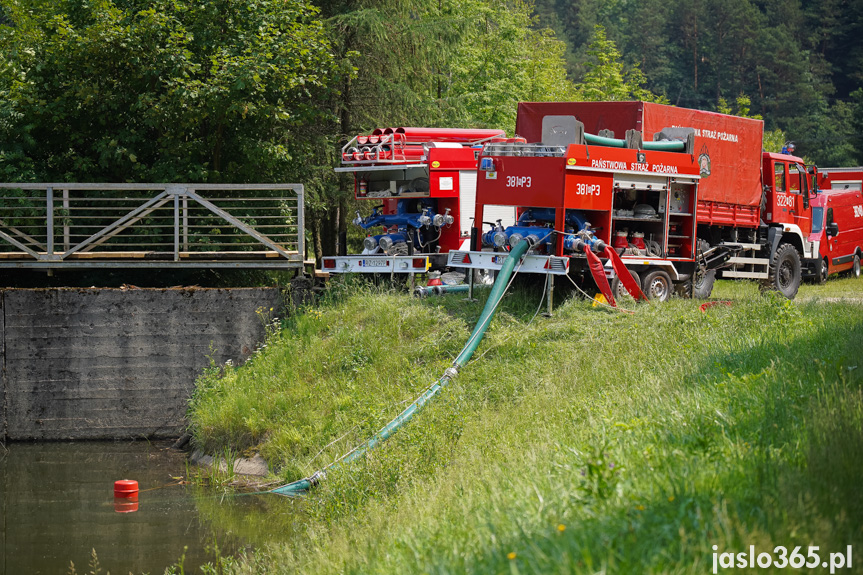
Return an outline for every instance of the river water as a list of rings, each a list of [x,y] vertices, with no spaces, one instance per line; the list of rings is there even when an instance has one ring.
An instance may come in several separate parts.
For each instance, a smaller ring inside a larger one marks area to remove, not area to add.
[[[91,550],[95,550],[102,573],[161,575],[167,567],[184,558],[185,573],[198,573],[200,565],[214,561],[217,553],[228,556],[272,540],[291,536],[293,501],[274,495],[234,496],[221,490],[176,484],[187,475],[185,455],[169,448],[170,443],[127,442],[11,443],[0,447],[0,548],[0,575],[56,575],[69,573],[72,561],[78,574],[90,573]],[[118,479],[137,479],[141,491],[137,507],[114,503],[113,484]]]

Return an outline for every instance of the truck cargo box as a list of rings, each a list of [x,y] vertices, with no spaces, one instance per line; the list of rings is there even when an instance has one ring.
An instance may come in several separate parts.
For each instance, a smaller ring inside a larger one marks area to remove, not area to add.
[[[542,138],[542,117],[548,116],[571,115],[583,123],[586,132],[596,134],[603,130],[612,130],[615,138],[624,138],[626,130],[635,129],[643,132],[644,141],[652,141],[655,134],[666,128],[682,127],[695,129],[695,145],[694,154],[701,167],[701,180],[699,184],[699,220],[705,223],[754,226],[758,224],[762,193],[761,176],[761,161],[763,122],[759,120],[638,101],[626,102],[525,102],[518,105],[516,134],[531,142],[540,142]]]
[[[844,167],[840,168],[820,168],[818,171],[819,178],[818,183],[818,188],[822,190],[852,190],[863,191],[863,167]]]

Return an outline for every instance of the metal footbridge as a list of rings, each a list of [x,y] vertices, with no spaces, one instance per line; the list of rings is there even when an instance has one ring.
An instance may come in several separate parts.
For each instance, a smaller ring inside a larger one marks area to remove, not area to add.
[[[301,184],[204,184],[0,183],[0,268],[72,269],[77,268],[219,268],[302,269],[304,265],[304,190]]]

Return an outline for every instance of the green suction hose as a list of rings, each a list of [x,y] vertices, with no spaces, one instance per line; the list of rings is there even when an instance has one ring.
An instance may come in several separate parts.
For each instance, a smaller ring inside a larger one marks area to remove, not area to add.
[[[599,136],[593,134],[585,133],[584,136],[586,143],[593,145],[598,145],[606,147],[611,147],[624,148],[626,144],[624,140]]]
[[[499,272],[483,311],[466,345],[453,363],[456,370],[464,366],[473,354],[481,341],[489,324],[495,313],[498,305],[503,296],[515,266],[530,247],[529,241],[521,240],[510,252]]]
[[[650,151],[668,151],[681,152],[685,150],[685,142],[673,140],[671,141],[643,142],[642,149]],[[625,140],[598,136],[593,134],[585,133],[584,136],[585,140],[588,144],[608,147],[625,148],[626,144]]]
[[[308,477],[274,489],[269,492],[287,496],[297,496],[305,493],[324,479],[327,472],[337,465],[351,462],[361,457],[368,451],[384,441],[410,420],[417,411],[435,396],[458,374],[458,370],[469,361],[482,339],[502,299],[516,265],[531,245],[527,240],[521,240],[510,252],[504,262],[480,317],[468,341],[459,355],[438,381],[423,393],[420,397],[380,430],[370,439],[356,448],[346,456]]]

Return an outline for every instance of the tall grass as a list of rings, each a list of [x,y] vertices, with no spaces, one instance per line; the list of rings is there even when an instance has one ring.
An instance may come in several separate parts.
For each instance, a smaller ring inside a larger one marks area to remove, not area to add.
[[[863,456],[863,305],[822,301],[833,293],[823,286],[805,286],[797,303],[768,294],[762,298],[750,284],[718,282],[717,295],[734,303],[700,312],[696,301],[676,300],[659,305],[631,305],[632,314],[618,313],[571,298],[557,308],[553,318],[533,318],[539,293],[527,289],[507,297],[476,357],[438,400],[370,456],[333,474],[299,506],[293,540],[269,547],[236,567],[236,572],[283,573],[702,573],[710,571],[713,551],[773,550],[776,545],[820,545],[823,554],[863,543],[863,503],[859,478]],[[206,378],[190,410],[199,442],[210,447],[257,448],[291,480],[321,466],[364,439],[437,377],[460,349],[481,308],[456,296],[420,301],[371,289],[354,288],[354,293],[299,315],[248,365]],[[845,280],[827,282],[844,296],[863,298],[863,284]]]

